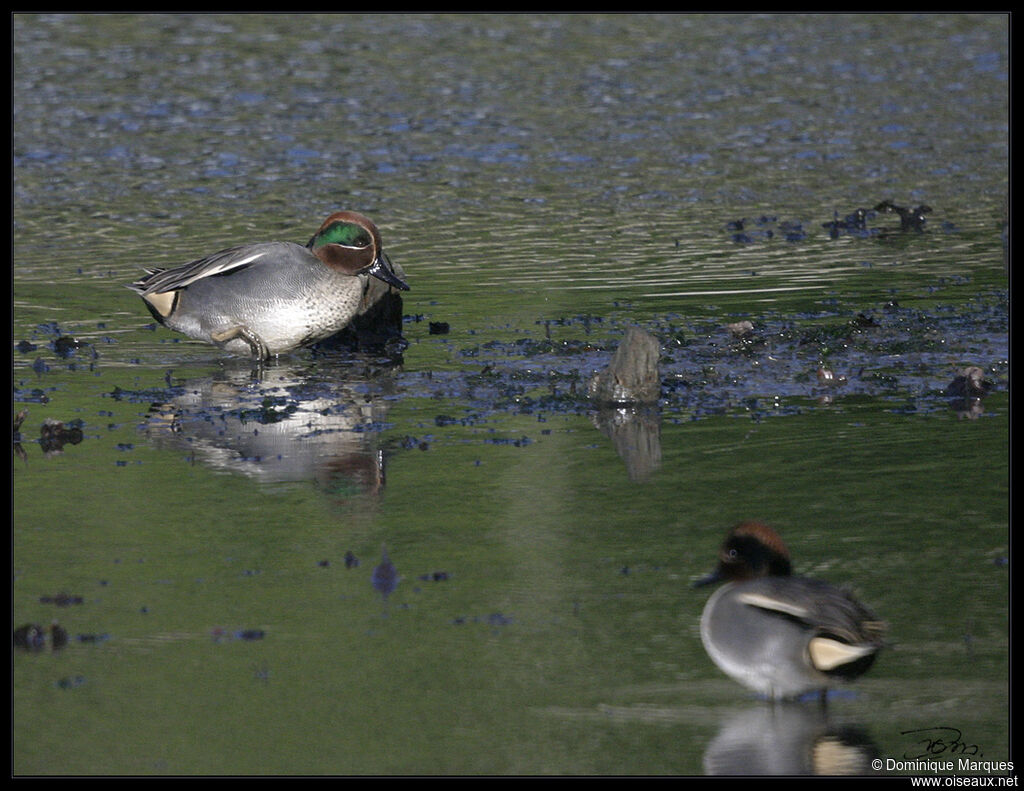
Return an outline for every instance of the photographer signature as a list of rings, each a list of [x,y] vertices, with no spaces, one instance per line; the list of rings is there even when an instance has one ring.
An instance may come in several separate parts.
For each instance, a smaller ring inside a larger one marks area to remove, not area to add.
[[[906,759],[917,759],[940,755],[948,753],[953,754],[983,757],[980,747],[976,744],[963,741],[962,733],[958,728],[942,726],[901,731],[901,735],[914,735],[918,737],[913,744],[921,746],[919,754],[910,755],[909,751],[902,756]]]

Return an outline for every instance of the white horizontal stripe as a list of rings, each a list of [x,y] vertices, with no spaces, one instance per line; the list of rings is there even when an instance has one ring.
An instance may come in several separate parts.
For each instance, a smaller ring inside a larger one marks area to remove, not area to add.
[[[230,266],[231,268],[244,265],[249,263],[265,255],[267,252],[259,252],[255,253],[247,258],[231,263]]]
[[[206,268],[199,272],[195,275],[181,282],[176,288],[182,288],[201,279],[232,270],[238,268],[254,261],[267,254],[266,251],[253,254],[246,258],[235,261],[228,261],[213,267]]]

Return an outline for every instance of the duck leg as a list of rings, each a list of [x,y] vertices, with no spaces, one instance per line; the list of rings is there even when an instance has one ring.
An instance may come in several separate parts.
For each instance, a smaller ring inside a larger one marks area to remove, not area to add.
[[[270,353],[265,344],[260,337],[244,326],[238,326],[224,331],[211,333],[211,339],[222,346],[234,339],[240,338],[246,342],[250,347],[253,357],[261,361],[269,359]]]

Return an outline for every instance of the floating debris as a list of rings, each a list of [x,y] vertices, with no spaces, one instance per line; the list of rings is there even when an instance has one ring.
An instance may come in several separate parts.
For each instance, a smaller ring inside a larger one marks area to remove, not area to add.
[[[946,389],[946,394],[951,397],[970,398],[981,398],[987,395],[993,387],[993,382],[985,378],[985,371],[976,365],[959,370]]]
[[[37,624],[26,624],[14,630],[13,637],[13,646],[36,652],[45,648],[46,636],[45,632],[41,626]]]
[[[55,622],[50,625],[49,635],[39,624],[26,624],[14,630],[13,635],[13,646],[31,652],[37,652],[43,650],[48,643],[52,650],[59,650],[67,644],[68,638],[67,631]]]
[[[908,231],[923,232],[926,221],[926,215],[932,212],[932,208],[926,205],[921,205],[910,209],[898,206],[887,200],[875,205],[875,212],[894,213],[900,217],[901,230]]]
[[[98,644],[106,641],[110,639],[110,635],[105,633],[101,634],[89,633],[75,635],[75,640],[84,644]]]
[[[395,568],[388,555],[386,547],[382,546],[382,557],[381,562],[373,569],[371,580],[373,586],[382,596],[385,601],[392,592],[397,588],[400,579]]]
[[[857,314],[854,318],[850,320],[849,324],[852,328],[860,330],[872,328],[876,328],[880,326],[875,319],[861,312]]]
[[[482,441],[486,444],[501,445],[519,447],[524,447],[531,444],[533,440],[526,436],[516,438],[510,438],[496,437],[486,438]],[[426,450],[425,447],[420,449]]]
[[[817,371],[817,378],[819,385],[827,387],[839,387],[847,384],[848,381],[846,375],[837,375],[831,370],[820,366]]]
[[[451,621],[455,625],[463,625],[473,623],[484,623],[491,626],[498,627],[510,625],[515,622],[511,616],[507,616],[499,612],[495,612],[485,616],[475,616],[471,617],[465,616],[458,616]]]
[[[20,430],[22,424],[29,414],[28,409],[24,409],[17,412],[13,420],[13,450],[16,455],[24,461],[27,461],[27,454],[21,443],[22,438]]]
[[[227,640],[256,641],[265,638],[265,631],[260,629],[248,629],[229,631],[220,627],[218,627],[211,630],[211,635],[215,642],[223,642]]]
[[[867,227],[867,220],[875,216],[873,211],[859,208],[839,220],[838,212],[834,212],[833,220],[822,224],[822,227],[829,231],[829,236],[834,239],[844,234],[856,236],[866,236],[871,234],[872,230]]]
[[[81,348],[88,346],[88,344],[78,340],[71,336],[62,335],[56,339],[51,344],[54,351],[60,358],[67,358],[73,356]]]
[[[725,229],[734,232],[731,237],[734,242],[741,244],[747,244],[762,240],[770,240],[779,237],[789,242],[797,242],[806,239],[807,235],[801,222],[788,220],[779,220],[777,216],[771,215],[763,215],[756,218],[743,218],[728,222]]]
[[[40,603],[49,604],[53,604],[60,607],[83,604],[84,600],[81,596],[70,595],[62,592],[54,596],[50,596],[44,595],[39,598]]]
[[[61,453],[64,446],[69,444],[76,445],[80,443],[84,437],[81,427],[83,422],[79,420],[72,421],[66,425],[62,422],[47,417],[42,424],[41,431],[40,444],[44,452],[48,455]]]
[[[946,395],[951,398],[950,407],[957,412],[959,418],[973,420],[979,418],[984,412],[981,400],[994,388],[994,383],[985,378],[985,371],[977,366],[970,366],[958,371],[956,375],[945,390]]]
[[[68,632],[55,622],[51,624],[50,635],[51,633],[51,646],[54,651],[64,647],[68,641]]]
[[[418,577],[419,580],[424,581],[432,581],[436,582],[441,581],[446,581],[451,578],[448,572],[440,571],[435,571],[435,572],[423,574]]]

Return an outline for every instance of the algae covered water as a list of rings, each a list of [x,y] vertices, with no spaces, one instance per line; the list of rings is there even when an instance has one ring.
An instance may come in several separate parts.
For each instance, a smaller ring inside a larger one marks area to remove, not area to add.
[[[16,774],[701,774],[733,771],[871,773],[871,758],[909,758],[937,744],[934,728],[956,728],[960,744],[995,761],[1008,759],[1009,414],[1008,17],[999,15],[539,15],[19,15],[14,15],[13,332],[13,613],[15,634],[13,753]],[[402,295],[402,357],[303,349],[261,369],[156,326],[128,284],[146,268],[174,266],[236,244],[277,239],[303,242],[336,209],[367,213],[412,288]],[[696,626],[707,595],[689,584],[710,569],[727,527],[751,517],[774,524],[792,550],[797,572],[848,585],[888,623],[890,643],[867,677],[838,691],[825,713],[803,705],[775,714],[719,672],[704,653]],[[658,339],[659,400],[652,410],[599,410],[587,387],[633,328]],[[807,744],[842,745],[843,762],[809,766]],[[769,727],[778,749],[762,756],[750,746]],[[908,227],[884,203],[926,213]]]

